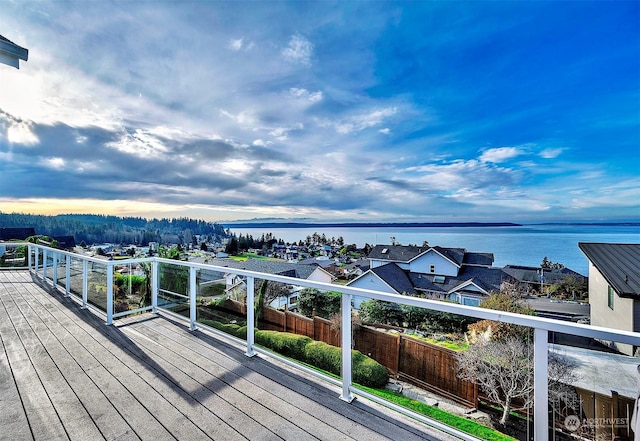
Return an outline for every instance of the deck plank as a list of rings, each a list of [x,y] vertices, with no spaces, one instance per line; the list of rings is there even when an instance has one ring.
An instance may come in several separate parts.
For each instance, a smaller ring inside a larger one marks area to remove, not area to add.
[[[56,289],[44,286],[27,271],[0,271],[0,428],[0,440],[64,439],[81,440],[244,440],[347,440],[420,439],[449,440],[453,438],[367,400],[357,400],[350,404],[338,399],[339,389],[264,356],[246,357],[241,347],[204,329],[190,331],[186,322],[172,316],[144,314],[119,320],[112,326],[104,325],[104,317],[90,310],[82,310],[76,299],[66,298]]]

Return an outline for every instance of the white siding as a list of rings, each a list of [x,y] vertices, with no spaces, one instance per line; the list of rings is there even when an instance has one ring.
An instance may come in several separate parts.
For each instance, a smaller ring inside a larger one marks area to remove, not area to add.
[[[325,271],[318,268],[318,269],[314,270],[308,278],[308,280],[316,281],[321,282],[330,283],[332,282],[332,278],[331,274],[330,274]]]
[[[393,261],[388,260],[379,260],[371,259],[370,262],[370,268],[372,269],[378,267],[383,266]],[[404,270],[409,270],[410,267],[409,264],[400,262],[395,262],[398,266]]]
[[[431,273],[431,266],[433,265],[435,270],[433,274],[457,277],[459,268],[449,260],[433,250],[430,251],[414,260],[411,262],[410,271],[416,273]]]
[[[373,273],[369,272],[350,283],[349,284],[350,287],[355,287],[372,290],[395,294],[400,294],[392,288]],[[364,301],[369,299],[365,297],[355,296],[353,298],[353,307],[356,309],[360,309],[360,304]]]

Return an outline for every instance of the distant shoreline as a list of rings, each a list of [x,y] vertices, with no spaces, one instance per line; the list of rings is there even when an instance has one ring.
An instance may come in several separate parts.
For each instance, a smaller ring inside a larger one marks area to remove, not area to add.
[[[507,222],[487,222],[489,223],[473,222],[445,223],[422,223],[418,222],[402,223],[310,223],[288,222],[250,222],[236,223],[230,222],[228,223],[221,223],[224,227],[235,228],[271,228],[275,229],[280,228],[286,229],[295,228],[368,228],[395,227],[405,228],[428,227],[519,227],[524,225]]]
[[[317,222],[306,223],[302,222],[258,222],[222,222],[219,224],[226,228],[259,228],[282,229],[305,228],[448,228],[499,227],[547,226],[621,226],[640,227],[640,222],[552,222],[523,224],[508,222],[417,222],[395,223],[374,222],[370,223],[362,222],[355,223],[345,222],[333,222],[329,223]]]

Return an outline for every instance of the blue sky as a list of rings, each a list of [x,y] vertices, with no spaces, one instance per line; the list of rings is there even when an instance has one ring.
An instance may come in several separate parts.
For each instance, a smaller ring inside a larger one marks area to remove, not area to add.
[[[216,221],[259,218],[371,221],[544,221],[640,219],[640,1],[446,1],[376,2],[68,1],[0,1],[0,34],[29,50],[29,60],[18,69],[0,64],[0,211],[36,213],[98,213],[152,217],[191,217]]]

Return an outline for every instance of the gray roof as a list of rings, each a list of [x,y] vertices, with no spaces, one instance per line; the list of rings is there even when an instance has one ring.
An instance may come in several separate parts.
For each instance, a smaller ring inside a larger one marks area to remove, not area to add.
[[[430,247],[426,247],[395,245],[375,245],[368,255],[369,259],[387,260],[407,263],[419,255],[430,249]]]
[[[373,272],[400,294],[416,295],[417,293],[406,272],[395,263],[391,263],[371,269],[371,272]]]
[[[239,261],[232,259],[211,259],[208,264],[219,266],[278,275],[307,279],[319,266],[315,264],[299,264],[266,260],[267,259],[258,259],[250,258],[245,261]]]
[[[579,242],[578,246],[588,259],[598,270],[620,297],[627,297],[640,298],[640,244],[589,243]]]
[[[540,283],[540,267],[536,267],[516,265],[506,265],[502,270],[519,282]],[[551,270],[545,269],[544,273],[545,283],[556,283],[568,276],[573,276],[580,280],[586,279],[584,278],[586,277],[568,268],[563,268],[558,270]]]
[[[503,280],[507,277],[501,268],[467,267],[464,266],[457,277],[428,274],[416,273],[410,273],[409,278],[416,289],[440,292],[444,293],[449,292],[463,283],[468,281],[472,281],[476,285],[487,293],[499,291]],[[433,280],[441,280],[444,279],[443,283],[435,282]]]
[[[437,246],[390,245],[377,245],[369,252],[368,259],[385,260],[391,262],[398,262],[407,263],[430,250],[434,250],[458,266],[467,265],[473,265],[492,266],[494,259],[493,253],[484,253],[468,252],[463,248],[448,248]]]

